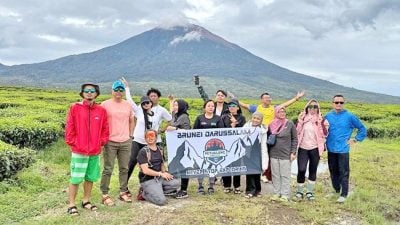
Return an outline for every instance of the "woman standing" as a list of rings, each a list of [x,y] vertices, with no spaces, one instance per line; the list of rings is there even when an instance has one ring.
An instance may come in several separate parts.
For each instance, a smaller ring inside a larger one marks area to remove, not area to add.
[[[195,121],[194,124],[193,129],[203,129],[218,128],[222,128],[225,126],[224,125],[220,117],[220,116],[215,115],[214,110],[215,110],[215,106],[213,100],[209,100],[204,103],[203,107],[204,111],[204,114],[198,116]],[[209,183],[208,194],[213,194],[214,192],[215,177],[210,177],[209,179]],[[203,185],[203,178],[198,178],[199,185],[198,189],[198,193],[204,195],[205,193]]]
[[[190,129],[190,122],[189,117],[187,112],[188,108],[188,103],[185,101],[181,99],[175,100],[173,96],[169,95],[171,96],[168,96],[170,101],[170,109],[173,118],[169,125],[166,129],[168,131],[172,131],[180,129]],[[180,191],[176,194],[176,198],[179,199],[187,198],[188,196],[187,190],[189,181],[189,178],[181,178],[181,186]]]
[[[242,127],[246,123],[245,118],[242,114],[242,113],[241,109],[237,100],[232,100],[228,105],[228,109],[229,113],[227,113],[222,116],[222,120],[224,124],[224,127],[229,128]],[[224,193],[230,193],[232,190],[232,176],[225,176],[223,177],[222,177],[224,189]],[[235,194],[239,194],[241,193],[240,186],[240,175],[235,175],[237,176],[233,176],[234,195]]]
[[[296,158],[297,142],[297,135],[296,128],[293,122],[286,118],[286,111],[283,107],[277,109],[275,115],[274,119],[269,126],[269,133],[276,136],[276,141],[273,146],[269,146],[270,150],[272,177],[274,191],[274,195],[271,200],[278,200],[287,202],[290,198],[290,189],[291,167],[291,162]]]
[[[307,168],[307,164],[309,164],[308,173],[309,171],[306,193],[306,198],[309,200],[315,200],[314,192],[315,180],[316,182],[317,169],[320,157],[324,151],[327,132],[329,124],[327,120],[324,120],[320,111],[319,103],[315,100],[310,100],[305,106],[304,110],[298,115],[297,133],[299,141],[298,144],[298,154],[297,161],[298,165],[297,184],[297,192],[295,196],[297,200],[303,199],[304,192],[303,191],[305,184],[305,176]]]
[[[263,118],[263,114],[259,112],[254,112],[252,115],[251,121],[247,122],[244,126],[245,127],[259,127],[261,128],[261,132],[259,140],[261,145],[260,151],[261,150],[262,167],[262,171],[264,171],[268,168],[269,160],[267,142],[267,132],[268,128],[264,125],[262,124]],[[246,175],[246,193],[245,197],[250,198],[254,196],[261,197],[261,180],[260,178],[261,174],[250,174]]]
[[[129,163],[128,176],[128,181],[134,169],[137,163],[137,157],[139,152],[146,144],[145,136],[145,132],[150,129],[153,129],[154,119],[153,120],[154,114],[152,110],[152,103],[149,97],[145,96],[142,96],[140,102],[140,107],[135,104],[131,102],[133,110],[135,113],[136,121],[136,125],[133,134],[133,138],[131,150],[131,154]]]

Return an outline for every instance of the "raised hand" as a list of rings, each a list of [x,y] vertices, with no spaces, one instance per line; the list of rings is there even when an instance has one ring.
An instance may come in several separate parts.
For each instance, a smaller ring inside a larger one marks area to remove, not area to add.
[[[127,88],[129,87],[128,81],[123,77],[120,77],[122,78],[120,79],[123,83],[126,89]]]

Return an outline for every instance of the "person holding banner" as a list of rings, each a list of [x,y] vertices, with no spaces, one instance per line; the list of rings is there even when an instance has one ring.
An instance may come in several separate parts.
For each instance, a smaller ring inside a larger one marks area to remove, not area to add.
[[[232,100],[229,104],[228,102],[228,107],[229,113],[224,114],[221,118],[226,128],[230,128],[241,127],[245,124],[246,120],[242,113],[241,109],[237,100]],[[232,176],[225,176],[223,177],[222,177],[224,189],[224,193],[230,193],[232,190]],[[235,194],[241,194],[240,185],[240,175],[235,175],[237,176],[233,176],[234,195]]]
[[[295,197],[296,200],[302,200],[304,195],[303,191],[305,184],[305,176],[307,169],[308,164],[308,181],[306,187],[306,198],[311,201],[315,199],[314,194],[314,188],[317,174],[317,170],[320,157],[325,149],[325,142],[329,125],[328,121],[324,119],[320,111],[319,103],[315,100],[310,100],[305,106],[304,110],[299,114],[297,126],[298,142],[298,153],[297,162],[298,166],[297,183],[297,191]]]
[[[218,128],[222,128],[225,126],[224,125],[220,117],[214,113],[215,109],[215,105],[213,100],[209,100],[205,102],[203,106],[204,114],[198,116],[195,121],[194,124],[193,129],[203,129]],[[215,177],[210,177],[209,179],[209,183],[208,194],[214,194],[214,191]],[[199,185],[198,189],[198,193],[204,195],[205,193],[203,185],[203,178],[198,178]]]
[[[275,135],[276,137],[275,143],[269,146],[270,150],[271,167],[272,175],[272,181],[274,190],[274,194],[271,199],[274,201],[280,200],[278,201],[288,202],[290,198],[290,194],[291,162],[296,158],[297,144],[297,132],[294,123],[286,118],[286,110],[282,107],[277,110],[275,114],[275,118],[269,126],[269,135]]]
[[[188,108],[188,103],[185,101],[181,99],[175,100],[173,96],[169,95],[168,97],[170,101],[170,111],[172,114],[173,119],[172,120],[169,125],[166,129],[168,131],[172,131],[180,129],[191,129],[189,117],[187,112]],[[178,199],[188,198],[187,187],[188,189],[189,178],[181,178],[181,186],[180,191],[174,196]]]
[[[263,118],[263,114],[259,112],[256,112],[252,114],[252,116],[251,121],[247,122],[244,126],[245,127],[260,127],[261,129],[261,138],[259,139],[261,147],[262,169],[264,171],[268,168],[269,160],[267,142],[267,135],[268,127],[267,127],[263,124],[262,123]],[[246,175],[246,192],[245,197],[247,198],[251,198],[255,196],[260,197],[261,197],[261,179],[260,181],[261,174],[250,174]]]
[[[141,189],[140,195],[146,200],[157,205],[161,206],[166,204],[166,199],[165,195],[169,195],[176,192],[180,184],[180,182],[174,178],[171,174],[166,171],[163,158],[162,149],[156,144],[157,136],[157,132],[151,129],[146,131],[145,136],[146,141],[147,145],[140,150],[137,159],[140,167],[139,178]]]

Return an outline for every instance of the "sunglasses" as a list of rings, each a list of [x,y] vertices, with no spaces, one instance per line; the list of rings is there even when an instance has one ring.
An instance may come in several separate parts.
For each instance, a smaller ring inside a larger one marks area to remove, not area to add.
[[[344,104],[344,102],[334,102],[334,104],[337,104],[335,105],[340,104]]]
[[[147,134],[146,132],[145,138],[155,138],[156,136],[155,132],[148,132]]]
[[[237,105],[233,104],[232,105],[228,105],[228,107],[237,107]]]
[[[150,104],[152,102],[148,101],[146,101],[141,104],[143,105]]]
[[[318,105],[308,105],[307,108],[310,109],[318,109]]]
[[[91,89],[84,89],[83,92],[86,93],[94,93],[97,91],[93,88],[89,88]]]
[[[112,90],[115,92],[123,92],[126,90],[123,88],[117,88]]]

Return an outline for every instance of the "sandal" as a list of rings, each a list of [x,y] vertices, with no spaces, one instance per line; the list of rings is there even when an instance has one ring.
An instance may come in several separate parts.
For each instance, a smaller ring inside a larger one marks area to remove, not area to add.
[[[198,189],[198,194],[205,195],[204,187],[200,186]]]
[[[129,196],[127,192],[122,192],[121,194],[120,192],[119,198],[120,200],[127,203],[131,203],[132,201],[131,197]]]
[[[235,188],[234,190],[234,194],[241,194],[242,192],[239,188]]]
[[[96,205],[92,205],[90,201],[89,201],[85,203],[82,201],[81,205],[82,207],[83,208],[88,210],[95,211],[98,209]]]
[[[79,213],[76,206],[71,206],[73,207],[69,207],[67,210],[67,213],[72,216],[76,216],[80,214]]]
[[[304,198],[303,197],[304,194],[300,192],[297,192],[295,196],[295,200],[300,201]]]
[[[224,188],[223,192],[226,193],[230,193],[232,190],[232,188]]]
[[[109,195],[105,195],[107,196],[103,196],[102,199],[102,204],[106,205],[107,206],[114,206],[114,203],[111,199]]]
[[[138,193],[136,197],[137,201],[145,201],[145,198],[143,196],[143,189],[144,188],[140,187]]]
[[[308,192],[307,191],[306,196],[307,200],[311,201],[315,200],[315,196],[312,194],[314,193]]]
[[[126,193],[128,197],[132,197],[132,195],[130,191],[128,190],[124,193]]]

